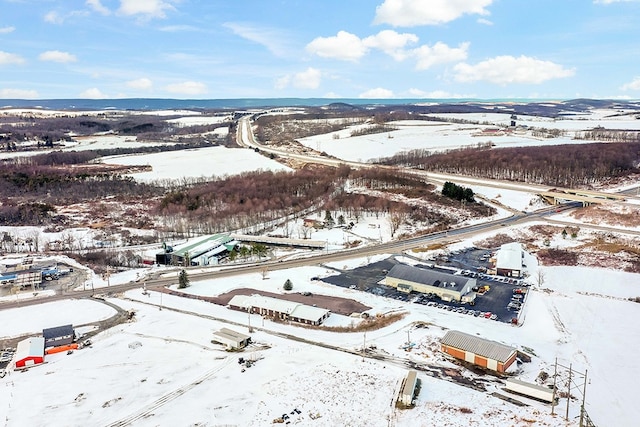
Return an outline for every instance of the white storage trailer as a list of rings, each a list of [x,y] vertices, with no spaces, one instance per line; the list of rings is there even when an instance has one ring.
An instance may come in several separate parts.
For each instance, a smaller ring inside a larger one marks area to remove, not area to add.
[[[542,401],[550,403],[553,401],[554,397],[553,389],[543,386],[514,379],[508,379],[506,382],[506,390]]]

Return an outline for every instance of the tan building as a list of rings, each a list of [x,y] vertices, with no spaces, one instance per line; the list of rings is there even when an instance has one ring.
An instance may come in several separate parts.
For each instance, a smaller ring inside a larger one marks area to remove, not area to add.
[[[475,298],[475,294],[471,289],[476,286],[476,279],[444,273],[430,269],[425,269],[401,264],[397,264],[390,270],[385,279],[385,284],[407,293],[415,292],[422,293],[432,293],[438,295],[443,301],[472,302]]]
[[[219,331],[214,332],[212,341],[226,346],[227,350],[240,349],[246,347],[251,341],[250,336],[243,334],[227,328],[222,327]]]
[[[228,306],[232,309],[258,314],[263,316],[286,321],[291,321],[313,325],[319,325],[330,316],[330,311],[319,307],[311,306],[295,302],[255,294],[250,296],[244,295],[235,295],[229,302]]]
[[[448,331],[441,341],[441,350],[446,353],[458,359],[501,373],[505,372],[516,359],[517,353],[516,349],[495,341],[488,340],[458,331]]]

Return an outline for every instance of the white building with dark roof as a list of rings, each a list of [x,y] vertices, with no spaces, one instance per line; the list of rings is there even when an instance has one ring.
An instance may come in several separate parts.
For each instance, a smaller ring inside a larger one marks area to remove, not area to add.
[[[385,281],[386,285],[396,288],[400,291],[408,293],[414,292],[425,293],[432,293],[438,295],[443,301],[457,301],[472,302],[475,298],[476,293],[472,292],[472,288],[476,286],[476,279],[463,276],[454,275],[441,272],[430,269],[426,269],[400,264],[396,264],[387,274]]]
[[[61,326],[43,329],[43,335],[45,342],[45,348],[61,346],[66,345],[73,343],[75,336],[74,327],[70,324]]]
[[[246,311],[281,320],[287,320],[314,325],[320,325],[330,314],[329,310],[300,303],[255,294],[250,296],[244,295],[235,295],[229,302],[229,307],[236,310]]]

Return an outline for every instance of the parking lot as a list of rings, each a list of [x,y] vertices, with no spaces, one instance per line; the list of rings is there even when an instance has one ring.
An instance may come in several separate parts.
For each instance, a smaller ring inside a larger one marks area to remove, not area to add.
[[[510,323],[514,323],[526,299],[527,286],[521,279],[492,276],[483,273],[489,265],[491,251],[474,248],[470,248],[462,251],[452,252],[416,265],[422,268],[429,268],[450,274],[463,275],[476,280],[478,293],[474,304],[463,304],[455,302],[446,302],[434,295],[414,293],[408,294],[399,291],[392,287],[379,284],[385,277],[387,272],[398,262],[392,257],[385,260],[351,270],[342,271],[339,275],[322,278],[324,282],[343,287],[372,293],[387,298],[424,305],[438,309],[456,312],[476,317],[484,317],[492,320]]]

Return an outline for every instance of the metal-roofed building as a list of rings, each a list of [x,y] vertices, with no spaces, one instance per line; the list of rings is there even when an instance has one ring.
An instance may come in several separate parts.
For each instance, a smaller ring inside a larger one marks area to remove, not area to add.
[[[215,234],[172,248],[169,247],[162,252],[156,254],[156,261],[160,264],[167,264],[187,266],[208,265],[217,264],[219,259],[227,253],[231,251],[237,246],[239,242],[227,234]]]
[[[516,359],[517,353],[517,349],[498,342],[485,339],[458,331],[451,330],[447,332],[441,341],[441,350],[446,353],[458,359],[499,372],[505,372]]]
[[[235,295],[229,302],[229,307],[236,310],[246,311],[281,320],[289,320],[301,323],[316,325],[320,325],[330,314],[329,310],[300,303],[255,294],[250,296],[244,295]]]
[[[225,345],[228,350],[233,349],[240,349],[245,347],[249,344],[250,340],[250,336],[243,334],[227,328],[222,327],[220,330],[213,333],[213,342],[216,342]]]
[[[385,284],[396,288],[400,291],[408,293],[413,291],[423,293],[433,293],[439,296],[443,301],[462,301],[464,296],[467,302],[472,302],[476,294],[472,292],[472,288],[476,286],[476,279],[444,273],[430,269],[426,269],[400,264],[396,264],[388,273],[385,279]]]
[[[495,257],[496,261],[496,274],[503,276],[514,277],[522,277],[524,252],[521,244],[517,242],[512,242],[514,243],[503,244],[497,252]]]
[[[17,345],[14,357],[15,369],[24,369],[31,366],[44,363],[44,338],[40,337],[32,337],[21,341]]]
[[[407,376],[404,381],[402,389],[399,397],[399,401],[406,406],[411,406],[413,402],[413,398],[414,396],[417,383],[417,371],[412,370],[408,372]]]
[[[74,341],[75,335],[73,326],[70,324],[61,326],[43,329],[42,333],[44,338],[44,342],[45,348],[61,346],[70,344]]]

